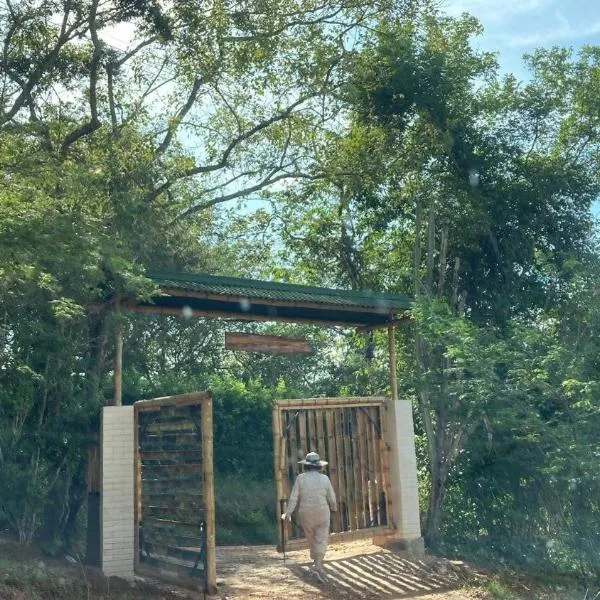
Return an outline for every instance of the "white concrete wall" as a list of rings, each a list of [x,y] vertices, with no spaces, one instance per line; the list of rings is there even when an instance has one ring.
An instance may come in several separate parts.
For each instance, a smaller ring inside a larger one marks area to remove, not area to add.
[[[135,550],[134,537],[135,533],[134,522],[134,410],[132,406],[116,406],[112,407],[104,407],[102,423],[102,506],[101,510],[102,544],[102,570],[106,576],[116,576],[131,580],[134,578],[134,566]]]
[[[387,402],[387,424],[388,442],[390,449],[389,457],[390,463],[390,481],[392,496],[392,518],[397,531],[395,538],[406,542],[421,540],[418,485],[413,419],[411,402],[399,400]]]

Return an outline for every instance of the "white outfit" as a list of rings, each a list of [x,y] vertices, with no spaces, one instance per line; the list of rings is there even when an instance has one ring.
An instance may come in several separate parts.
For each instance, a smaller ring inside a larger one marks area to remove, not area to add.
[[[335,492],[328,477],[317,471],[308,471],[298,476],[294,484],[289,500],[287,514],[291,515],[298,506],[298,521],[310,546],[310,555],[319,569],[327,549],[330,521],[330,511],[337,511]]]

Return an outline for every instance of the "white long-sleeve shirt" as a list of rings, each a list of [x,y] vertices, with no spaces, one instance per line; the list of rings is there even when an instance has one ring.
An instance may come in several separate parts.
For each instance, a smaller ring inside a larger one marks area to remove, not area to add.
[[[326,475],[316,471],[309,471],[299,475],[295,482],[289,499],[287,513],[291,515],[297,507],[303,512],[326,508],[335,511],[337,510],[336,497],[333,488],[329,479]]]

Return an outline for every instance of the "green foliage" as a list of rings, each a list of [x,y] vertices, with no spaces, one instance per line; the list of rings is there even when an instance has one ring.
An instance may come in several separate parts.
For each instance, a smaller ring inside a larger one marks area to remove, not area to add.
[[[494,600],[515,600],[515,595],[508,589],[499,580],[495,579],[490,582],[486,585],[486,590]]]
[[[415,402],[421,496],[428,542],[449,552],[540,570],[576,573],[589,582],[600,574],[598,443],[600,423],[600,321],[598,252],[589,208],[598,196],[600,49],[538,50],[525,60],[531,75],[527,83],[499,75],[494,56],[474,50],[472,40],[482,29],[473,17],[447,18],[426,3],[275,1],[253,1],[242,9],[218,3],[200,12],[196,1],[120,0],[108,9],[106,3],[31,0],[0,13],[0,302],[0,521],[26,542],[41,534],[55,553],[71,543],[84,495],[85,449],[96,441],[99,411],[111,391],[114,317],[87,309],[119,299],[152,298],[155,291],[144,276],[147,268],[214,272],[280,278],[306,283],[410,293],[416,297],[411,326],[399,328],[401,393]],[[225,352],[222,341],[229,324],[140,316],[119,318],[125,336],[124,402],[209,388],[214,392],[218,535],[221,543],[272,543],[275,536],[272,475],[271,404],[275,398],[387,392],[385,335],[373,334],[374,359],[365,361],[366,336],[305,327],[243,325],[235,329],[307,336],[315,352],[296,358]],[[126,22],[136,29],[130,53],[101,41],[104,30]],[[264,201],[254,213],[239,204],[224,212],[225,203],[249,196]],[[499,582],[489,593],[510,598]]]
[[[215,495],[217,538],[218,545],[275,544],[277,539],[277,528],[278,524],[275,497],[275,485],[271,470],[265,479],[255,479],[251,471],[236,475],[217,475],[215,483]]]

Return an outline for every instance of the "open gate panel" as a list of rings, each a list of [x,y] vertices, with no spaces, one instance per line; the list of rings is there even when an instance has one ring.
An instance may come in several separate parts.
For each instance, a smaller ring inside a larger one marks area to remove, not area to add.
[[[136,567],[138,571],[160,579],[169,580],[208,592],[214,580],[214,499],[212,453],[212,398],[209,393],[185,395],[139,402],[135,404],[136,418],[136,520],[137,528]]]

